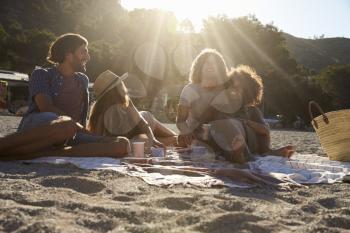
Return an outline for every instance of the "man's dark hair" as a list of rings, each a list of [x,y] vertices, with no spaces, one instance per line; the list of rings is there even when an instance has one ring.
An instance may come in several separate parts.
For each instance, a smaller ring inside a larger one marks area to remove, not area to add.
[[[62,63],[64,60],[66,55],[71,52],[74,53],[76,49],[82,45],[86,44],[87,46],[88,42],[87,39],[80,35],[78,34],[68,33],[60,36],[51,44],[49,50],[47,58],[47,61],[51,63]]]

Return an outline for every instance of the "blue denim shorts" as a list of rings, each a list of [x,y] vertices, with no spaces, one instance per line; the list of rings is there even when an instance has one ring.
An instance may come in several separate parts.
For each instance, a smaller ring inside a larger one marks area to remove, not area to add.
[[[19,126],[18,131],[19,132],[40,126],[40,125],[47,124],[54,120],[57,120],[59,116],[55,113],[49,112],[39,112],[37,113],[32,113],[27,116],[23,118]],[[73,146],[74,145],[89,143],[93,143],[100,142],[103,138],[103,136],[94,135],[78,132],[74,138],[70,140],[68,140],[67,145]]]

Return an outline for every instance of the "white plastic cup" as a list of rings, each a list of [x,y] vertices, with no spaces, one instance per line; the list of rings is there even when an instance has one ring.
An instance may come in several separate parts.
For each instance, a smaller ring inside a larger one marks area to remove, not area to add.
[[[203,133],[202,138],[204,140],[209,140],[210,128],[210,124],[202,124]]]
[[[142,158],[146,157],[144,155],[144,146],[145,142],[134,142],[132,143],[133,147],[133,153],[134,157],[138,158]]]
[[[152,156],[157,157],[163,157],[165,156],[164,152],[164,148],[160,147],[159,148],[155,147],[151,147],[151,152]]]

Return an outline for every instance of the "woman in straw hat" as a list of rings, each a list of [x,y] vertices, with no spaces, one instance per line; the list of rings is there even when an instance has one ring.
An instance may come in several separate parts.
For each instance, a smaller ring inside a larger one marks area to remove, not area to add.
[[[162,147],[165,145],[175,145],[177,138],[176,133],[167,128],[158,121],[150,112],[144,111],[138,111],[129,97],[128,93],[123,81],[128,76],[125,74],[120,77],[108,70],[98,76],[98,77],[95,81],[93,88],[96,99],[96,101],[92,107],[89,119],[88,126],[89,130],[100,135],[111,136],[124,136],[131,139],[136,139],[136,138],[144,140],[151,146]]]

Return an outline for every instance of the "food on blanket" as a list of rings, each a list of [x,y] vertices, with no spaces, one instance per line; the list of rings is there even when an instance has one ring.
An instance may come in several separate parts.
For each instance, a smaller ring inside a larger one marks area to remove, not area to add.
[[[134,157],[138,158],[142,158],[145,157],[144,154],[144,146],[145,142],[134,142],[132,143],[133,147],[132,146],[133,150],[133,153]]]
[[[203,155],[207,153],[207,148],[203,146],[192,146],[191,148],[192,152],[191,150],[191,155]]]
[[[160,147],[156,148],[157,147],[151,147],[151,155],[155,157],[165,157],[166,153],[167,152],[163,149],[165,148]]]
[[[189,147],[187,148],[175,148],[175,152],[180,153],[189,153],[193,150]]]

